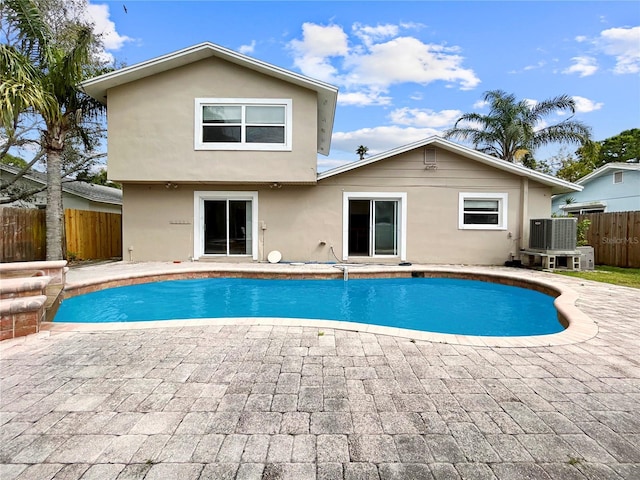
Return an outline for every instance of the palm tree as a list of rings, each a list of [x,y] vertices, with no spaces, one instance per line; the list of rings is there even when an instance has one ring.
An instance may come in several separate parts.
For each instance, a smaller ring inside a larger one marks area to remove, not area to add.
[[[480,151],[510,162],[519,161],[527,158],[532,159],[536,148],[553,143],[574,143],[583,144],[590,139],[590,129],[583,123],[572,119],[575,109],[575,101],[567,95],[562,95],[533,104],[524,100],[517,101],[514,95],[500,90],[485,91],[484,100],[490,104],[490,114],[467,113],[461,116],[452,128],[445,132],[444,137],[469,141]],[[544,118],[559,111],[571,111],[571,116],[559,123],[541,128]]]
[[[366,146],[362,145],[361,145],[357,148],[356,152],[359,156],[359,160],[363,160],[369,149]]]
[[[2,77],[0,84],[0,120],[7,134],[11,135],[20,116],[28,114],[42,119],[41,145],[47,168],[46,249],[46,260],[58,260],[63,258],[62,237],[63,228],[62,185],[62,155],[68,138],[72,135],[78,135],[89,148],[91,141],[82,123],[90,117],[94,117],[103,111],[104,106],[79,90],[78,84],[90,75],[92,65],[91,54],[95,41],[90,26],[77,24],[65,32],[64,41],[57,41],[37,4],[34,0],[4,0],[4,14],[17,27],[18,39],[13,45],[5,44],[0,45],[0,73]]]

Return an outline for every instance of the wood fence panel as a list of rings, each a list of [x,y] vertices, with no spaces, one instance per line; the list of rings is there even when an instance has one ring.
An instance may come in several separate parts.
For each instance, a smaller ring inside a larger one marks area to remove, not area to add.
[[[583,214],[579,216],[579,221],[586,218],[590,220],[591,224],[587,233],[587,241],[594,249],[595,263],[601,265],[640,268],[640,211],[596,213]]]
[[[34,261],[46,259],[45,210],[8,207],[0,207],[0,223],[2,227],[2,242],[0,246],[0,262]]]
[[[65,214],[66,242],[68,255],[80,260],[120,257],[122,253],[121,214],[80,210],[66,209]]]

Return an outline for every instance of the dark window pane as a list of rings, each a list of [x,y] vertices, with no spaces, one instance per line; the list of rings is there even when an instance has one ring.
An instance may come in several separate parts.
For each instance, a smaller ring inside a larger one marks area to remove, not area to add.
[[[349,200],[349,224],[348,255],[360,255],[368,256],[370,251],[369,247],[370,237],[370,208],[371,202],[368,200]]]
[[[242,255],[250,253],[250,243],[247,241],[249,237],[246,229],[250,229],[250,217],[251,201],[241,201],[229,200],[229,255],[239,254]]]
[[[284,127],[278,126],[246,126],[246,143],[270,143],[285,144],[285,131]]]
[[[237,143],[241,141],[241,127],[221,126],[203,126],[203,142],[207,142],[211,143],[216,142],[228,142]]]
[[[379,200],[374,202],[375,240],[374,255],[397,255],[397,201],[385,201]]]
[[[498,225],[498,213],[491,214],[471,213],[464,213],[464,224],[468,225],[479,224],[494,225]]]
[[[227,254],[227,229],[226,200],[216,200],[214,201],[204,201],[205,213],[205,237],[204,254]]]

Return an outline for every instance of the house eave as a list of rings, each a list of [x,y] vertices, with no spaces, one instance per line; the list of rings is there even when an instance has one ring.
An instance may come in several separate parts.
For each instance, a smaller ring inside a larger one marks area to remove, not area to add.
[[[582,191],[582,186],[515,164],[502,160],[455,143],[437,136],[432,136],[414,143],[405,145],[371,157],[344,165],[318,174],[318,181],[356,169],[419,148],[430,146],[436,146],[487,165],[524,177],[531,179],[552,188],[552,194]]]
[[[209,42],[205,42],[167,54],[84,81],[80,85],[84,92],[106,105],[109,89],[208,58],[217,57],[227,61],[316,92],[318,96],[318,128],[317,135],[318,141],[317,148],[318,154],[329,155],[338,91],[338,87],[284,69],[250,57]]]

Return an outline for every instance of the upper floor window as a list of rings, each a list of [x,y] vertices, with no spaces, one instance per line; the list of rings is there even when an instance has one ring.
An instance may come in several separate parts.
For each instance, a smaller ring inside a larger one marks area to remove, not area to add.
[[[195,150],[291,150],[292,110],[292,101],[288,99],[240,99],[196,98],[195,139]]]
[[[459,229],[498,230],[502,230],[506,229],[507,215],[507,194],[503,193],[473,193],[459,192]]]

